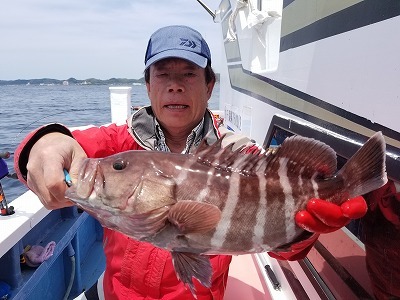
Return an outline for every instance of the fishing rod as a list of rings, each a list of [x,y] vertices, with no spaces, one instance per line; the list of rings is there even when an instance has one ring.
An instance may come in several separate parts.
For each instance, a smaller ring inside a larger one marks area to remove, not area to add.
[[[211,10],[203,1],[199,0],[197,0],[198,3],[211,15],[213,19],[214,20],[216,16],[216,13]]]
[[[100,111],[103,109],[99,108],[83,108],[85,109],[80,108],[76,109],[74,108],[70,108],[70,109],[59,111],[54,113],[48,114],[36,119],[27,125],[23,128],[21,130],[14,138],[12,144],[15,144],[17,139],[20,135],[34,124],[47,118],[52,117],[66,113],[72,112],[91,111]],[[0,158],[2,153],[0,151]],[[5,152],[3,152],[3,153],[7,153]]]

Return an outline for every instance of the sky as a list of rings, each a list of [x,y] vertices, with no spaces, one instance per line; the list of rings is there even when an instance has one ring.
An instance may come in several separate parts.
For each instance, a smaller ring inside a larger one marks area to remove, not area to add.
[[[124,78],[138,79],[143,76],[144,56],[149,36],[161,26],[180,24],[192,27],[200,32],[207,41],[211,50],[214,71],[219,72],[222,53],[221,31],[220,24],[213,22],[212,18],[196,0],[36,0],[13,0],[2,2],[0,10],[0,80],[51,78],[62,80],[72,77],[78,79],[99,78],[97,79]],[[220,1],[202,1],[215,11]]]

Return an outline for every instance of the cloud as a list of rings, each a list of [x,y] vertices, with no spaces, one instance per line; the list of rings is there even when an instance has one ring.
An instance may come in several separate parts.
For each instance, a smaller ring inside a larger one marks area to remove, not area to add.
[[[142,76],[144,54],[149,36],[160,27],[173,24],[184,24],[199,30],[208,41],[214,58],[212,63],[219,62],[221,53],[220,25],[214,23],[206,11],[194,0],[169,1],[151,0],[142,1],[116,0],[111,1],[103,0],[17,0],[3,2],[0,14],[1,55],[0,60],[0,79],[4,80],[22,78],[26,79],[47,77],[61,79],[72,77],[82,79],[94,77],[105,79],[113,77],[138,78]],[[219,66],[215,63],[214,67],[218,73]]]

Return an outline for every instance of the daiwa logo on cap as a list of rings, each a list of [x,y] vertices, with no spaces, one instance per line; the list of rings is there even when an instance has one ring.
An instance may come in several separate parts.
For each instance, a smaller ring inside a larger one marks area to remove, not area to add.
[[[211,54],[208,45],[199,32],[187,26],[174,25],[165,27],[162,28],[153,33],[149,40],[145,57],[145,67],[146,69],[152,64],[160,60],[168,58],[179,58],[187,60],[197,65],[202,68],[206,67],[208,63],[211,63]]]
[[[179,39],[183,42],[179,45],[184,46],[186,46],[191,48],[195,48],[196,47],[196,43],[193,41],[188,40],[188,39],[181,38]]]

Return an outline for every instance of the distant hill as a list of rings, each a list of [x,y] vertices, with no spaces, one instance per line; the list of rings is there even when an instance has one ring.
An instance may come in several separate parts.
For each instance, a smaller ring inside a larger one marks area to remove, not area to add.
[[[0,80],[0,86],[5,85],[128,85],[141,84],[145,84],[144,76],[143,78],[137,79],[116,78],[112,78],[105,80],[91,78],[83,80],[79,80],[74,78],[70,78],[65,80],[52,79],[48,78],[36,79],[28,79],[6,80]],[[218,83],[220,78],[219,74],[216,74],[217,81]]]
[[[44,78],[40,79],[29,79],[7,80],[0,80],[0,86],[3,85],[125,85],[140,84],[144,84],[145,82],[144,78],[137,79],[115,78],[111,78],[106,80],[102,80],[93,78],[83,80],[79,80],[74,78],[70,78],[65,80],[52,79],[48,78]]]

